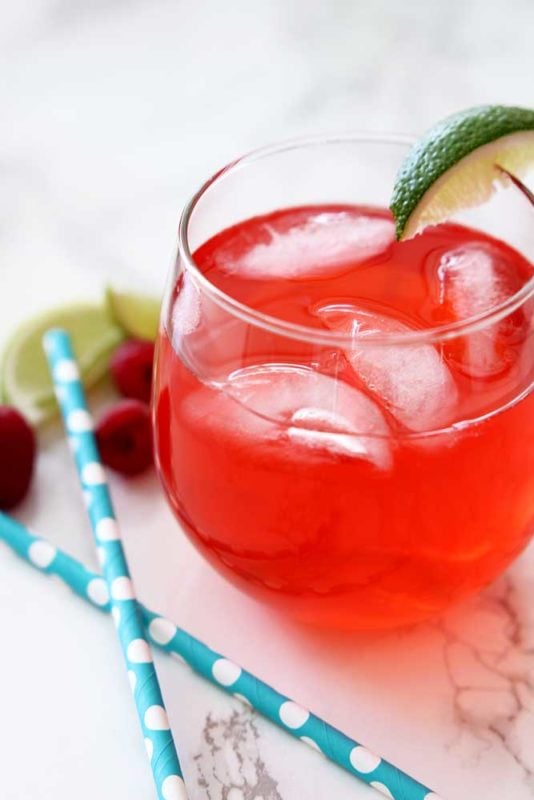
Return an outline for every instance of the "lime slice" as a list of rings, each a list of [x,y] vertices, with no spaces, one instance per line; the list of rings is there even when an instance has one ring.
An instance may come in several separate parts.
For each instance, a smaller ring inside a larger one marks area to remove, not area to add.
[[[158,332],[161,304],[161,300],[154,297],[132,293],[120,292],[108,287],[106,295],[109,308],[114,319],[123,329],[128,336],[155,341]]]
[[[510,178],[502,169],[520,178],[534,165],[534,110],[507,106],[480,106],[460,112],[438,123],[418,142],[407,156],[398,173],[390,206],[396,220],[397,239],[410,238],[427,226],[437,224],[452,216],[458,210],[476,206],[488,199],[498,186],[509,182]]]
[[[1,368],[2,397],[6,402],[19,408],[33,424],[39,425],[57,413],[57,406],[47,364],[42,347],[42,338],[45,331],[54,327],[64,328],[71,334],[75,353],[78,359],[84,384],[88,388],[96,384],[107,372],[110,353],[124,337],[122,330],[116,325],[105,306],[87,303],[68,305],[51,310],[24,323],[15,331],[4,352]]]

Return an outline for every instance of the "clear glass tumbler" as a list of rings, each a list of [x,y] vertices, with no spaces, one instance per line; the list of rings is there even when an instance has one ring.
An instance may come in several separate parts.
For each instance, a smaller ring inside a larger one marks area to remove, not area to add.
[[[250,218],[284,208],[358,206],[387,208],[397,170],[411,142],[396,136],[357,135],[286,143],[254,152],[232,163],[207,181],[188,203],[180,221],[178,250],[162,310],[154,393],[154,423],[158,469],[171,506],[188,537],[217,570],[247,592],[307,622],[350,629],[391,627],[425,619],[493,580],[525,546],[534,530],[533,278],[513,294],[463,318],[421,328],[396,326],[356,336],[354,329],[308,326],[245,304],[213,283],[194,260],[197,249],[219,232]],[[512,246],[527,259],[534,257],[533,208],[513,187],[457,220]],[[387,401],[398,389],[412,417],[391,425]],[[374,370],[370,396],[354,388],[346,371]],[[445,371],[449,376],[436,396],[435,385]],[[383,383],[386,407],[377,412]],[[497,368],[488,370],[488,360],[497,359]],[[470,369],[459,367],[467,357]]]

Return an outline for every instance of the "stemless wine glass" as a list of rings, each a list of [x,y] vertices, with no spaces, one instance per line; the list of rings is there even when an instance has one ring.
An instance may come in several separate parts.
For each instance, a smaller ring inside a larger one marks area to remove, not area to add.
[[[251,217],[283,208],[335,204],[387,207],[397,170],[410,145],[409,138],[381,135],[357,135],[289,142],[252,153],[227,166],[204,184],[187,205],[180,220],[178,253],[162,309],[154,392],[154,416],[157,463],[165,491],[178,520],[196,547],[221,573],[250,594],[310,623],[355,629],[389,627],[425,619],[493,580],[525,546],[534,528],[534,398],[531,391],[534,368],[533,321],[534,280],[497,306],[466,319],[423,330],[379,332],[358,339],[359,352],[382,369],[401,370],[407,353],[432,352],[432,358],[445,365],[465,353],[487,352],[488,342],[505,342],[504,368],[487,380],[473,374],[462,377],[463,414],[443,428],[393,431],[371,412],[348,431],[323,421],[351,417],[351,391],[342,372],[354,347],[353,333],[307,327],[263,313],[220,291],[196,265],[194,251],[218,232]],[[532,207],[514,188],[500,192],[483,207],[457,218],[513,246],[527,258],[534,256]],[[411,388],[415,403],[428,376],[415,374]]]

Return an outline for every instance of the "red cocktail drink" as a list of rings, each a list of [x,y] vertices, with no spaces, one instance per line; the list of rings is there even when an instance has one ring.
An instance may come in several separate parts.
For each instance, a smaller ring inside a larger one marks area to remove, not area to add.
[[[155,401],[156,442],[160,473],[175,514],[198,548],[224,574],[250,592],[309,622],[344,627],[387,627],[427,618],[493,579],[526,544],[532,532],[534,513],[534,429],[532,300],[516,301],[534,275],[530,262],[512,247],[479,231],[453,222],[433,228],[407,242],[396,243],[390,213],[375,207],[333,203],[285,208],[239,221],[207,239],[192,255],[196,270],[182,269],[170,294],[159,341]]]

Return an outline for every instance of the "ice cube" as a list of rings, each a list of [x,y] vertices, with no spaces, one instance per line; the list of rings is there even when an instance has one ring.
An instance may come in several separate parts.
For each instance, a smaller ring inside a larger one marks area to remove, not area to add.
[[[445,253],[440,259],[437,269],[439,282],[440,302],[444,305],[450,304],[457,319],[465,319],[489,310],[502,303],[518,291],[523,282],[519,276],[516,268],[493,247],[482,243],[467,244]]]
[[[521,276],[517,266],[503,257],[494,247],[480,243],[465,244],[442,255],[437,266],[439,300],[449,320],[463,320],[490,310],[504,302],[519,290],[525,281],[525,277]],[[513,341],[524,317],[520,310],[499,323],[482,325],[481,329],[451,341],[446,352],[466,375],[476,378],[485,378],[500,375],[514,359]]]
[[[199,326],[201,315],[201,302],[200,293],[196,285],[188,272],[184,272],[181,277],[179,285],[179,290],[172,309],[172,326],[173,334],[180,336],[187,335],[193,332]]]
[[[279,230],[273,225],[264,225],[268,240],[254,245],[229,265],[224,268],[249,279],[273,279],[280,278],[299,280],[331,276],[343,271],[355,263],[364,261],[386,250],[394,242],[394,223],[390,219],[341,211],[320,213],[310,216],[286,230]]]
[[[373,334],[403,334],[412,330],[409,326],[392,317],[362,309],[354,305],[333,303],[323,305],[314,311],[330,329],[351,334],[352,340],[346,351],[346,355],[354,371],[363,383],[406,428],[415,431],[429,431],[438,429],[452,422],[457,398],[457,389],[449,369],[433,346],[429,344],[383,344],[367,343],[366,338]]]
[[[291,417],[292,426],[288,428],[288,434],[291,439],[312,448],[326,448],[343,454],[366,457],[369,448],[360,437],[354,436],[346,420],[339,414],[315,408],[302,408],[295,412]]]
[[[358,389],[307,367],[290,364],[264,364],[244,368],[232,373],[226,381],[221,382],[218,391],[210,390],[211,400],[208,406],[203,398],[190,398],[188,404],[193,415],[202,415],[203,422],[215,425],[226,435],[249,439],[247,447],[266,440],[291,443],[291,448],[304,447],[329,457],[349,457],[366,460],[382,470],[391,467],[392,456],[388,439],[389,427],[377,404]]]

